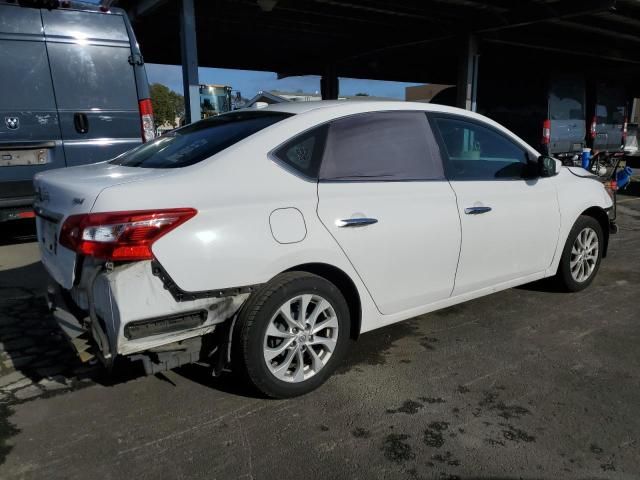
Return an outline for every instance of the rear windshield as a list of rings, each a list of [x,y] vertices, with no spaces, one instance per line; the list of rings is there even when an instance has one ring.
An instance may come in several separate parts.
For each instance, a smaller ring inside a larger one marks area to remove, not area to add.
[[[139,146],[114,159],[109,163],[131,167],[156,168],[176,168],[185,167],[200,162],[265,128],[291,116],[290,113],[250,111],[231,113],[206,119],[168,133],[148,143]]]
[[[614,88],[615,87],[600,86],[598,90],[596,110],[597,124],[623,124],[625,116],[625,96],[623,90]]]
[[[551,83],[549,103],[549,112],[551,120],[584,120],[585,116],[584,109],[585,87],[584,82],[578,79],[570,77],[562,78],[554,79]]]

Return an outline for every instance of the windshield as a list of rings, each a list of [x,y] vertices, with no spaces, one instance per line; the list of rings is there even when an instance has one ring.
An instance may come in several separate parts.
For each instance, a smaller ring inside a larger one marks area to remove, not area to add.
[[[189,125],[166,134],[152,141],[135,148],[114,159],[109,163],[131,167],[154,168],[179,168],[195,164],[225,149],[263,129],[293,115],[287,113],[273,112],[245,111],[231,113],[209,118]]]

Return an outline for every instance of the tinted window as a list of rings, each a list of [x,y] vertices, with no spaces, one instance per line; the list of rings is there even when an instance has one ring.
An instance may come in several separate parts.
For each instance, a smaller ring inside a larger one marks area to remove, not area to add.
[[[625,115],[625,100],[623,91],[612,87],[600,86],[598,90],[598,96],[596,110],[597,123],[602,124],[623,124]]]
[[[579,79],[568,77],[562,77],[552,81],[549,97],[550,120],[582,120],[585,118],[583,101],[584,103],[585,89],[584,82]]]
[[[177,168],[192,165],[212,156],[251,135],[292,115],[287,113],[271,112],[237,112],[209,118],[173,131],[150,142],[142,145],[114,159],[111,163],[125,166],[151,168]]]
[[[443,178],[443,168],[435,149],[425,112],[379,112],[352,116],[334,121],[330,125],[325,153],[323,158],[320,177],[324,180],[370,181],[375,180],[422,180]]]
[[[500,133],[476,123],[467,121],[441,117],[434,119],[440,134],[444,151],[448,159],[449,168],[448,174],[451,179],[483,179],[506,178],[522,178],[527,159],[525,150]]]
[[[328,126],[323,126],[297,136],[279,148],[274,152],[275,156],[290,167],[307,177],[317,179],[319,166],[321,161]]]

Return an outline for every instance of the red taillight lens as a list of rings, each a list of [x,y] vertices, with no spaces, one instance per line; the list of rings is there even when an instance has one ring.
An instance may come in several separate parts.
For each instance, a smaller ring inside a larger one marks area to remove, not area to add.
[[[150,99],[144,99],[139,101],[139,107],[141,120],[141,124],[142,138],[143,142],[147,142],[155,138],[154,122],[153,111],[152,103]]]
[[[550,143],[551,136],[550,134],[551,128],[551,124],[550,120],[547,119],[543,121],[542,136],[542,144],[546,145]]]
[[[161,237],[196,215],[197,210],[189,208],[135,211],[98,213],[75,215],[68,217],[62,226],[60,234],[60,244],[82,255],[115,261],[132,261],[152,259],[153,255],[151,249],[152,244]]]
[[[596,130],[597,124],[597,118],[595,115],[592,119],[592,121],[590,127],[590,137],[591,139],[595,139],[597,134],[597,128]]]
[[[614,198],[615,192],[618,190],[617,181],[612,179],[604,183],[604,186],[606,191],[613,200]]]

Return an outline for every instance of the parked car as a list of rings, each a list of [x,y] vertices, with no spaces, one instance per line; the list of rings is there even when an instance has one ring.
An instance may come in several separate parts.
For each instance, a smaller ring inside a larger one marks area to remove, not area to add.
[[[589,131],[589,147],[596,151],[606,151],[612,152],[623,151],[627,133],[627,118],[628,112],[626,88],[614,83],[597,82],[592,88],[591,100],[589,105],[591,116],[591,121]]]
[[[560,162],[539,153],[508,130],[486,117],[458,109],[419,102],[335,102],[282,103],[262,109],[240,110],[187,125],[107,162],[40,173],[34,179],[40,200],[36,204],[38,235],[43,263],[54,280],[55,316],[77,336],[90,331],[106,364],[119,355],[142,361],[149,373],[191,361],[211,362],[217,371],[230,366],[268,396],[285,397],[303,394],[321,385],[342,360],[352,340],[361,333],[514,286],[553,276],[569,291],[580,291],[592,282],[607,251],[612,203],[602,184],[582,169],[562,167]]]
[[[0,221],[33,216],[32,204],[34,192],[32,184],[35,173],[55,168],[85,164],[110,159],[154,137],[154,127],[146,73],[137,43],[125,12],[115,8],[108,10],[86,4],[62,2],[60,8],[36,8],[21,5],[42,3],[34,2],[9,3],[0,1],[0,140]],[[53,7],[55,2],[48,2],[48,7]]]

